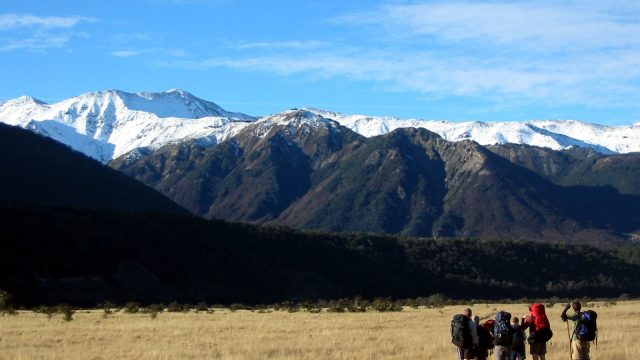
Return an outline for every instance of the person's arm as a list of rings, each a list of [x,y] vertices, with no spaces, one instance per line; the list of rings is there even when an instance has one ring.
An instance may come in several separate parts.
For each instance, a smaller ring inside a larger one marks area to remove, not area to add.
[[[570,304],[566,304],[561,314],[561,318],[563,322],[566,322],[569,317],[568,318],[567,313],[568,309],[572,306]]]

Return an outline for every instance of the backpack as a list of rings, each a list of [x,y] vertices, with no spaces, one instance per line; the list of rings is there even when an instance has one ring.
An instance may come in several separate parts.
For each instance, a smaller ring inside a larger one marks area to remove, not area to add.
[[[478,325],[477,328],[478,340],[479,340],[478,344],[478,348],[484,350],[489,350],[493,348],[493,340],[490,332],[484,326]]]
[[[494,328],[494,341],[495,345],[502,346],[511,346],[513,339],[513,330],[510,324],[511,316],[509,312],[501,311],[496,314],[496,320]]]
[[[458,314],[453,317],[451,324],[451,329],[452,343],[457,346],[462,347],[469,348],[472,344],[471,333],[469,327],[469,323],[470,319],[466,316],[462,314]]]
[[[577,336],[579,340],[586,341],[592,341],[596,339],[597,335],[597,313],[592,310],[588,310],[580,314],[577,327]]]
[[[487,349],[493,349],[494,347],[494,337],[493,333],[495,325],[495,320],[491,319],[488,319],[482,326],[486,331],[488,335],[488,344]]]
[[[535,331],[537,332],[543,329],[550,328],[550,323],[546,314],[544,304],[533,304],[531,309],[531,313],[534,319]]]
[[[545,308],[543,304],[533,304],[531,308],[531,314],[533,318],[533,327],[530,328],[530,335],[526,341],[531,344],[537,342],[547,342],[552,338],[553,334],[550,327],[550,323],[546,314]]]

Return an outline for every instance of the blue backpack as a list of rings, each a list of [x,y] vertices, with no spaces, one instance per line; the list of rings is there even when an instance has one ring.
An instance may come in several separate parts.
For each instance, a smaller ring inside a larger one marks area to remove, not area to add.
[[[496,322],[494,326],[494,341],[495,345],[502,346],[511,346],[513,341],[513,329],[510,324],[511,316],[509,312],[501,311],[496,314]]]
[[[579,340],[586,341],[594,341],[597,336],[597,313],[592,310],[588,310],[580,314],[580,318],[577,325],[577,336]]]

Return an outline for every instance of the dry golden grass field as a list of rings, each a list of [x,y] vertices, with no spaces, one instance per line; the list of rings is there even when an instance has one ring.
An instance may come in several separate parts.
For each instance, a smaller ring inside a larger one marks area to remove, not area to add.
[[[462,311],[463,305],[437,309],[405,308],[403,312],[387,313],[289,313],[280,311],[264,313],[240,311],[217,310],[213,313],[161,313],[154,320],[147,314],[126,314],[119,312],[104,318],[102,311],[78,311],[71,322],[65,322],[58,313],[49,321],[46,315],[25,311],[16,316],[0,316],[0,359],[455,359],[454,347],[450,342],[449,330],[451,316]],[[597,347],[592,347],[592,360],[640,359],[640,302],[627,301],[611,305],[600,303],[590,304],[599,314],[599,339]],[[555,335],[548,345],[548,360],[569,359],[566,325],[559,320],[561,304],[547,309]],[[504,309],[519,317],[526,313],[527,305],[513,305],[475,304],[471,309],[482,318],[492,316],[496,310]]]

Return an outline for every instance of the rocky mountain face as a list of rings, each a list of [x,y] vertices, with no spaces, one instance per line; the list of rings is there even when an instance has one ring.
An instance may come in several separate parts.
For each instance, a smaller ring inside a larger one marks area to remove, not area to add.
[[[619,163],[617,157],[600,155],[587,151],[556,153],[532,147],[484,147],[472,141],[451,142],[428,130],[411,128],[398,129],[385,135],[366,138],[335,122],[305,110],[297,110],[262,119],[242,129],[239,133],[220,145],[208,148],[194,142],[164,147],[145,156],[122,157],[111,162],[111,166],[157,189],[198,215],[229,220],[288,225],[299,228],[338,232],[377,232],[418,236],[452,237],[469,236],[473,237],[591,242],[624,241],[635,237],[640,229],[640,197],[632,191],[619,191],[614,183],[599,187],[596,180],[584,180],[603,165],[585,165],[594,156],[606,163]],[[636,164],[634,156],[628,154],[622,162]],[[569,184],[571,179],[583,179],[581,184]],[[628,169],[623,165],[617,165],[622,173]]]

